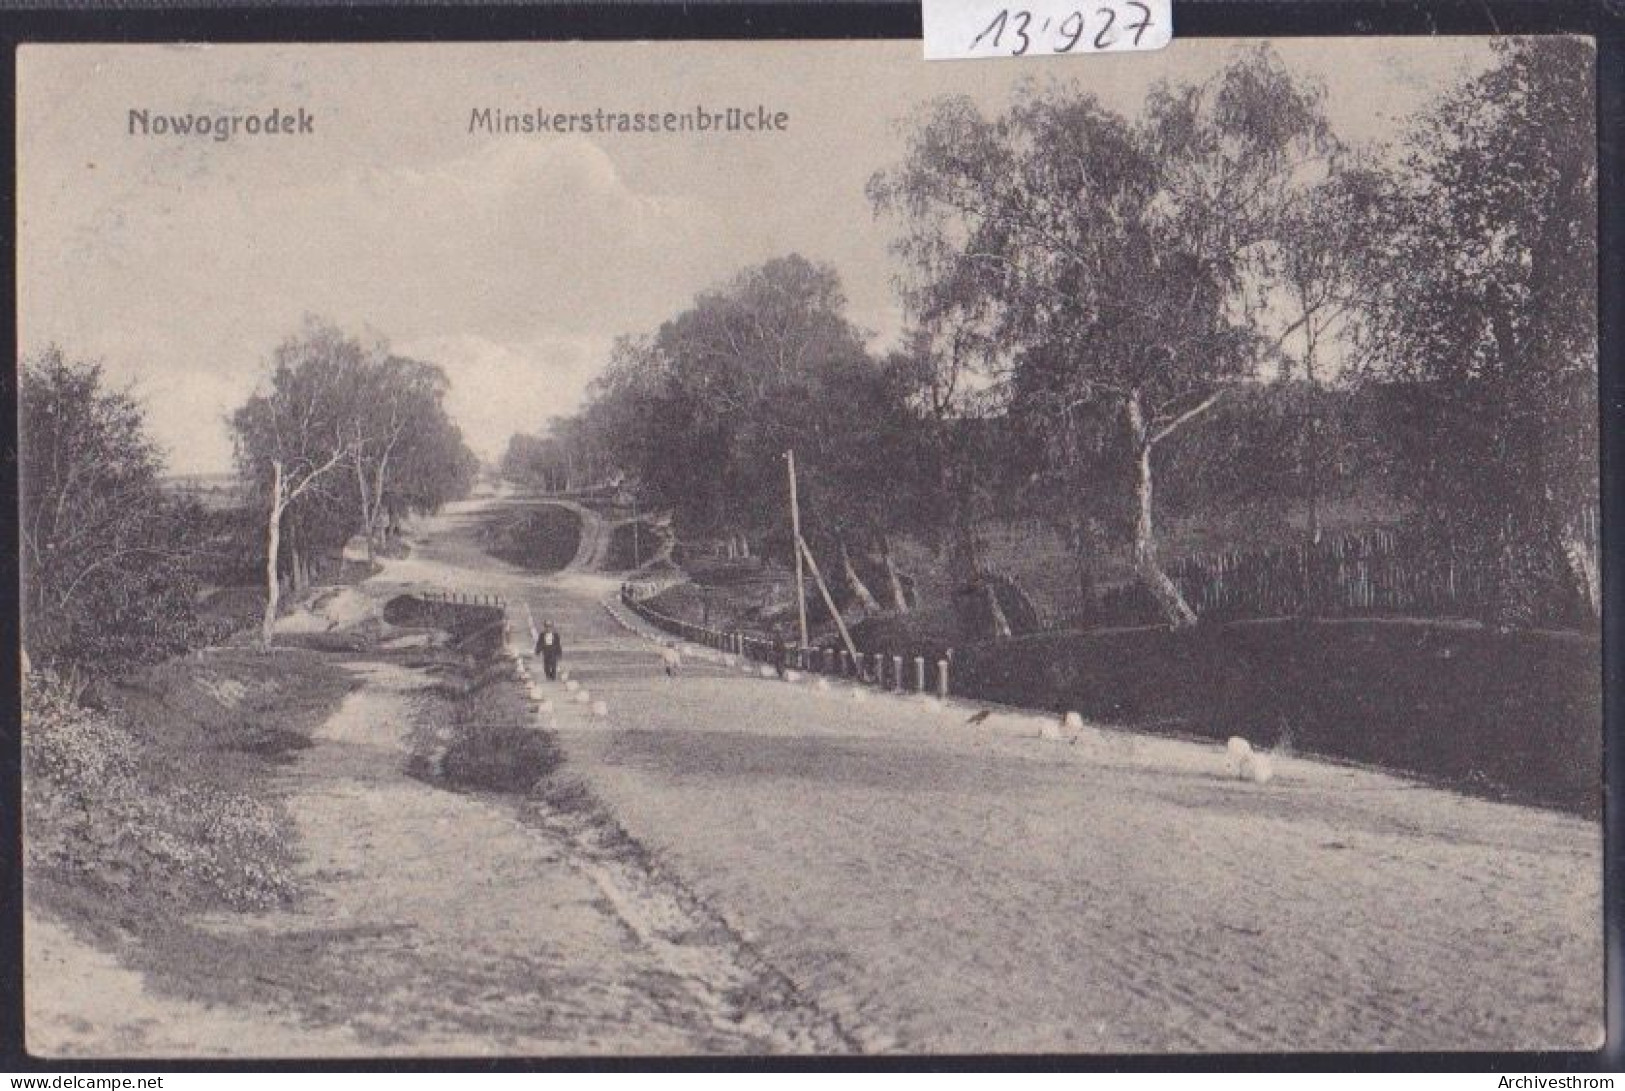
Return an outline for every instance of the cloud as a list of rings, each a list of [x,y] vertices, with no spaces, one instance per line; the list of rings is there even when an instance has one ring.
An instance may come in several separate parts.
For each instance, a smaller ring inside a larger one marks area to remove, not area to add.
[[[274,345],[311,313],[443,365],[452,379],[451,409],[482,456],[499,453],[511,431],[537,429],[548,416],[573,410],[616,333],[655,324],[687,298],[695,261],[726,262],[710,210],[693,199],[641,192],[625,180],[607,153],[582,138],[537,143],[510,139],[485,143],[465,155],[419,167],[357,167],[277,184],[238,177],[244,164],[133,193],[124,185],[113,188],[122,207],[116,217],[93,201],[78,206],[100,241],[77,256],[72,277],[42,248],[46,240],[87,233],[56,231],[53,203],[38,202],[31,267],[24,279],[24,346],[33,349],[55,339],[71,352],[103,358],[114,381],[140,376],[153,409],[149,424],[179,470],[220,468],[230,457],[229,437],[219,422],[253,390]]]
[[[502,342],[472,333],[433,337],[395,345],[396,352],[441,364],[452,381],[448,408],[463,429],[466,441],[483,459],[497,460],[514,432],[538,432],[550,417],[568,414],[580,406],[585,389],[608,357],[611,341],[562,333],[519,342]]]

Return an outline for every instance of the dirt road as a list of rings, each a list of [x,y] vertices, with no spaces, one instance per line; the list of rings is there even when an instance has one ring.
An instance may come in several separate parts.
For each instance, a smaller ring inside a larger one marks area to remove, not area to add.
[[[663,676],[652,648],[604,609],[613,581],[583,573],[511,581],[451,532],[419,555],[446,578],[503,590],[563,625],[575,678],[609,706],[608,720],[566,715],[559,728],[571,764],[635,837],[866,1048],[932,1051],[1593,1048],[1602,1038],[1601,840],[1598,825],[1555,813],[1474,800],[1370,771],[1286,758],[1267,786],[1229,779],[1220,747],[1090,730],[1073,743],[1037,739],[1038,721],[1000,715],[979,729],[963,722],[970,710],[777,682],[694,661],[677,681]]]
[[[1268,786],[1228,778],[1221,748],[1089,729],[1070,742],[1037,738],[1039,721],[1005,713],[972,727],[968,707],[781,682],[691,657],[680,678],[665,677],[654,644],[605,607],[614,580],[581,571],[528,576],[479,551],[476,502],[437,519],[410,559],[388,563],[375,591],[410,585],[499,594],[561,625],[572,678],[608,707],[607,717],[558,697],[551,723],[567,755],[566,771],[614,816],[610,827],[431,787],[402,772],[400,735],[419,677],[379,667],[297,766],[292,804],[310,852],[308,877],[319,896],[295,915],[218,920],[200,959],[254,970],[266,1001],[317,1052],[533,1053],[1157,1051],[1595,1048],[1602,1035],[1601,841],[1598,826],[1560,814],[1473,800],[1363,770],[1282,758]]]

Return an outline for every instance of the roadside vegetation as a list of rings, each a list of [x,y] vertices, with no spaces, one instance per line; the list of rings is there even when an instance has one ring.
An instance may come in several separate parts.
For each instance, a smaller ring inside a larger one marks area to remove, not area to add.
[[[511,442],[503,470],[513,479],[561,492],[609,486],[647,512],[669,513],[685,563],[723,562],[776,575],[793,567],[785,451],[794,448],[804,537],[848,619],[903,616],[922,636],[970,642],[1047,628],[1200,621],[1218,570],[1239,552],[1294,550],[1303,568],[1335,564],[1338,552],[1376,552],[1407,593],[1373,605],[1357,564],[1333,573],[1338,597],[1293,603],[1273,585],[1249,595],[1247,616],[1383,614],[1461,618],[1500,628],[1597,626],[1594,185],[1586,109],[1593,55],[1586,43],[1547,39],[1500,44],[1495,63],[1442,98],[1389,147],[1349,146],[1326,121],[1323,88],[1293,75],[1266,45],[1238,50],[1228,68],[1202,83],[1158,87],[1137,115],[1120,114],[1060,82],[1021,91],[995,116],[953,96],[926,103],[908,120],[902,153],[868,188],[878,219],[892,231],[909,334],[888,354],[870,352],[833,267],[792,254],[741,270],[651,331],[631,331],[616,344],[581,413]],[[1044,555],[1044,571],[1017,562],[1024,550]]]
[[[287,817],[264,789],[266,773],[309,744],[309,734],[350,688],[347,674],[312,653],[279,654],[274,671],[259,654],[245,649],[174,659],[134,670],[98,691],[97,707],[86,707],[72,688],[47,669],[31,673],[23,683],[24,841],[30,896],[64,912],[71,920],[100,929],[115,921],[162,920],[178,911],[201,909],[263,909],[287,903],[296,894],[291,868],[296,850]]]
[[[499,509],[487,521],[481,532],[486,551],[501,560],[531,572],[554,572],[570,564],[579,547],[582,529],[579,518],[571,510],[555,505],[527,505],[507,510]]]

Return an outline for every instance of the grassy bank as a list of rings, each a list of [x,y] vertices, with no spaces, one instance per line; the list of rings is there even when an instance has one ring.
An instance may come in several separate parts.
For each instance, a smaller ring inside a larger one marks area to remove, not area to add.
[[[1161,626],[1047,633],[994,642],[962,643],[945,636],[953,619],[941,608],[861,622],[852,629],[861,651],[935,661],[953,646],[952,690],[960,696],[1055,712],[1075,711],[1098,723],[1204,738],[1246,737],[1251,743],[1372,765],[1489,798],[1529,803],[1589,816],[1600,814],[1602,757],[1601,650],[1595,634],[1534,631],[1499,633],[1470,624],[1402,619],[1277,620],[1206,624],[1178,633]],[[656,610],[684,621],[759,634],[784,619],[750,603],[756,588],[683,584],[654,598]],[[828,631],[815,642],[837,647]]]
[[[605,558],[602,567],[607,571],[630,571],[648,562],[658,555],[669,532],[666,528],[658,526],[646,518],[635,521],[630,520],[615,525],[611,531]]]
[[[122,924],[131,928],[196,909],[261,909],[285,903],[295,895],[291,869],[295,848],[289,820],[267,785],[271,772],[310,744],[310,734],[349,691],[352,681],[336,664],[315,653],[286,649],[267,655],[248,649],[219,649],[162,662],[109,684],[98,698],[99,708],[82,707],[48,674],[31,675],[24,690],[24,803],[29,894],[94,933]]]
[[[574,558],[580,543],[581,525],[579,517],[568,509],[552,503],[501,510],[491,518],[482,530],[481,535],[486,553],[527,571],[550,572],[562,569]]]
[[[1286,621],[1204,626],[1178,633],[1159,628],[1040,636],[961,649],[954,662],[955,689],[960,693],[1060,712],[1072,709],[1100,722],[1220,739],[1237,734],[1259,744],[1372,764],[1487,797],[1539,804],[1590,816],[1600,814],[1602,711],[1599,641],[1575,634],[1501,633],[1465,626],[1371,620],[1332,622]]]

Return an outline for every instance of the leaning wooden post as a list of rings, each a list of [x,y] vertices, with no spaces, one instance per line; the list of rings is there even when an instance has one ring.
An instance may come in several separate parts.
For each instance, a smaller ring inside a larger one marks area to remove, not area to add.
[[[797,558],[804,557],[811,571],[822,598],[837,627],[844,644],[856,657],[858,653],[842,616],[836,608],[831,595],[814,556],[803,539],[798,534],[796,541],[798,548]]]
[[[803,573],[802,555],[805,550],[805,545],[801,538],[794,450],[790,449],[785,452],[788,474],[793,537],[799,548],[796,554],[795,566],[800,647],[805,648],[808,642],[808,632]],[[822,588],[822,579],[818,580]]]

